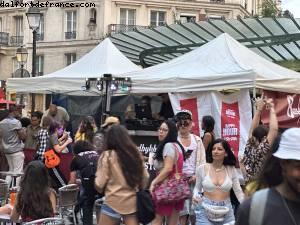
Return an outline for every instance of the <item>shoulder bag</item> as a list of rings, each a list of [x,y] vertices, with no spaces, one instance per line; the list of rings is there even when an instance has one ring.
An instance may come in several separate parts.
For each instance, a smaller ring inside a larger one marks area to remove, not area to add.
[[[140,189],[140,190],[136,192],[137,202],[137,216],[139,223],[144,224],[149,224],[155,217],[155,209],[150,192],[148,190]]]
[[[156,186],[153,192],[153,199],[158,203],[175,203],[189,198],[191,194],[189,186],[187,181],[180,172],[179,174],[178,171],[178,163],[176,160],[176,166],[175,164],[176,171],[177,172],[172,175],[166,179],[166,181]],[[178,147],[174,144],[175,149],[176,147],[176,152],[178,152]]]

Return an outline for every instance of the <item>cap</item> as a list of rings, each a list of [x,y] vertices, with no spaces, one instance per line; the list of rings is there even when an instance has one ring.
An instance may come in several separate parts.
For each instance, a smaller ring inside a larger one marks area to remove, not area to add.
[[[108,126],[109,125],[115,124],[119,124],[120,122],[118,118],[116,117],[110,116],[106,118],[104,124],[101,125],[102,128],[104,128]]]
[[[188,110],[184,109],[183,109],[179,111],[175,116],[177,120],[188,120],[186,119],[192,120],[192,112]]]
[[[300,139],[300,128],[290,128],[283,133],[281,137],[278,150],[273,154],[274,156],[278,158],[283,159],[300,160],[300,148],[297,144]]]

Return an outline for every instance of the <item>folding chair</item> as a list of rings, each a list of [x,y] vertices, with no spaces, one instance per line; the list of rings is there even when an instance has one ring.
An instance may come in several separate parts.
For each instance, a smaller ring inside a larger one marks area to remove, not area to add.
[[[24,225],[64,225],[64,220],[62,218],[56,217],[49,217],[51,218],[46,218],[40,219],[25,223],[22,224]]]
[[[0,206],[2,206],[2,205],[7,203],[8,198],[9,194],[9,186],[7,182],[5,181],[7,180],[0,179]]]
[[[63,214],[66,210],[67,209],[71,208],[72,211],[73,221],[75,225],[78,223],[76,221],[75,208],[79,191],[79,186],[76,184],[70,184],[59,188],[59,196],[58,194],[59,202],[59,213],[61,218],[63,218]]]

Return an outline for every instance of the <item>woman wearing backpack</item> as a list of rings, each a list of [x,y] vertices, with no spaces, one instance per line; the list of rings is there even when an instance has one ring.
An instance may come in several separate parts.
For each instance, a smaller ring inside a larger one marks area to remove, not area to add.
[[[94,187],[95,174],[97,166],[97,163],[99,156],[92,145],[86,141],[79,140],[75,144],[73,148],[74,156],[71,163],[70,168],[71,172],[70,173],[70,177],[69,184],[75,184],[77,179],[77,172],[79,172],[81,178],[81,182],[82,192],[79,197],[79,205],[82,209],[83,213],[83,217],[82,219],[83,225],[89,225],[93,224],[93,207],[97,196],[97,192]]]
[[[148,174],[145,168],[141,154],[131,139],[125,127],[118,125],[113,125],[107,132],[105,139],[106,150],[101,154],[98,164],[95,181],[96,188],[100,193],[104,192],[105,198],[104,202],[101,208],[100,220],[98,224],[103,225],[113,225],[118,223],[122,216],[126,225],[138,225],[139,223],[136,214],[137,210],[136,201],[136,189],[143,188],[146,186],[148,178]]]

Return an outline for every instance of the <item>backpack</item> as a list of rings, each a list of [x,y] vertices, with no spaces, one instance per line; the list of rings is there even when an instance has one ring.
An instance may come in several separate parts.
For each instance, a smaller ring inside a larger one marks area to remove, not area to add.
[[[97,166],[99,155],[96,151],[85,151],[87,152],[82,152],[77,155],[79,156],[86,161],[87,165],[83,168],[80,171],[80,173],[82,180],[86,181],[90,181],[94,182],[95,174],[97,170]]]
[[[45,159],[45,163],[44,161],[46,167],[49,168],[54,168],[60,164],[60,160],[59,156],[55,153],[55,150],[51,149],[49,150],[48,150],[43,154]]]
[[[251,201],[249,217],[249,225],[263,225],[263,219],[266,205],[267,199],[269,193],[269,189],[268,188],[257,191],[253,195]]]

